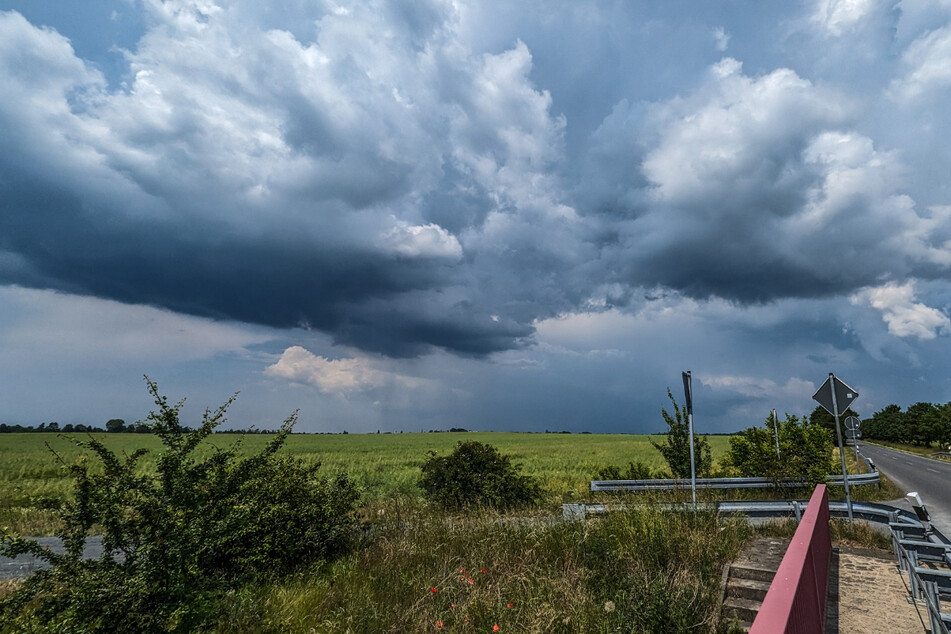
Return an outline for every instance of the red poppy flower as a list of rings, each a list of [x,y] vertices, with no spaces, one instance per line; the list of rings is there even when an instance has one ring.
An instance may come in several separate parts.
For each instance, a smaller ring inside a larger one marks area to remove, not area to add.
[[[443,622],[441,621],[437,621],[436,624],[439,629],[442,629],[443,627]]]
[[[510,608],[514,607],[514,604],[512,603],[508,603],[507,602],[506,607]]]
[[[451,609],[455,609],[456,608],[456,604],[451,604]]]
[[[493,632],[498,632],[500,629],[500,627],[496,624],[494,624],[493,627]]]
[[[435,593],[437,592],[437,588],[433,587],[432,589],[431,587],[431,593]]]
[[[482,568],[481,571],[481,573],[485,574],[487,572],[485,568]]]

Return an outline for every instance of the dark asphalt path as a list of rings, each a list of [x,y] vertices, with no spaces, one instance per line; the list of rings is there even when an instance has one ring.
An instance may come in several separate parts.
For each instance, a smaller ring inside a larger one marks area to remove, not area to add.
[[[0,557],[0,579],[6,579],[26,577],[36,570],[48,567],[45,561],[36,558],[31,555],[25,554],[15,558]],[[94,535],[86,540],[84,550],[84,557],[91,559],[98,558],[102,553],[102,538]],[[54,537],[33,538],[42,545],[57,553],[65,552],[61,540]]]
[[[914,455],[860,442],[859,451],[874,461],[877,468],[884,473],[900,488],[906,493],[917,491],[928,509],[934,525],[947,536],[951,536],[951,463]]]

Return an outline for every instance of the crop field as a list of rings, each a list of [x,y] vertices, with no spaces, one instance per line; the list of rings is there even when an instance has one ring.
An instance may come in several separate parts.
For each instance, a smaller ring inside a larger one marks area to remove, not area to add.
[[[591,495],[588,484],[602,468],[640,461],[656,471],[667,465],[647,436],[578,434],[447,433],[290,436],[281,451],[321,465],[326,474],[348,473],[364,494],[357,512],[360,529],[351,534],[345,551],[290,574],[229,583],[189,598],[181,612],[201,619],[201,632],[287,632],[454,631],[463,632],[692,631],[722,634],[734,631],[730,618],[720,611],[720,572],[756,530],[742,519],[705,510],[674,514],[645,503],[587,522],[549,522],[560,502],[618,498],[608,494]],[[444,511],[424,502],[416,482],[430,450],[446,456],[463,439],[492,444],[539,481],[546,494],[541,510],[509,516],[482,509],[473,513]],[[0,532],[28,535],[51,534],[57,526],[54,512],[42,508],[71,495],[72,481],[64,466],[83,460],[85,451],[64,437],[36,434],[0,434]],[[211,437],[199,450],[206,455],[240,441],[243,454],[258,454],[271,436],[222,434]],[[159,438],[145,434],[100,434],[96,436],[119,455],[142,448],[160,451]],[[26,610],[0,628],[0,632],[38,631],[37,613]],[[709,437],[715,462],[727,452],[729,437]],[[836,538],[866,546],[870,536],[847,533]],[[145,472],[155,468],[154,456],[146,455],[139,465]],[[17,587],[0,588],[0,602]],[[751,491],[748,496],[770,496],[768,491]],[[111,590],[118,593],[128,586],[122,581]],[[787,533],[791,525],[768,529]],[[101,588],[96,577],[90,587]]]
[[[348,473],[363,490],[363,498],[369,503],[400,498],[410,501],[420,499],[420,492],[415,483],[429,451],[447,454],[459,441],[474,440],[492,444],[522,467],[525,474],[537,477],[552,504],[589,499],[589,483],[601,468],[611,465],[625,466],[632,461],[640,461],[655,469],[665,468],[665,463],[646,435],[588,434],[543,434],[489,432],[311,435],[291,435],[282,450],[310,462],[320,462],[325,473]],[[84,451],[68,439],[54,434],[0,434],[0,527],[6,526],[19,532],[34,526],[40,529],[47,514],[38,509],[50,501],[63,500],[69,495],[72,482],[62,463],[70,464],[82,458]],[[148,434],[98,434],[99,438],[113,451],[130,453],[138,448],[157,450],[160,446],[158,438]],[[240,441],[244,453],[257,453],[271,436],[219,434],[212,437],[200,451],[211,452]],[[710,441],[715,461],[728,449],[728,437],[711,435]],[[139,463],[146,471],[154,466],[153,458],[147,455]],[[84,434],[73,434],[81,440]]]

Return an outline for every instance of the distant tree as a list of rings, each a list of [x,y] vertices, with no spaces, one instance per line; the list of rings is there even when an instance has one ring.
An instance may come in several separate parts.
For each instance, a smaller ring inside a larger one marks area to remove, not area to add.
[[[836,433],[835,420],[833,416],[821,406],[817,406],[810,415],[809,420],[809,424],[817,424],[831,432],[834,436]],[[847,418],[851,416],[858,417],[858,414],[849,407],[844,413],[840,413],[840,424]],[[845,431],[843,426],[843,433]]]
[[[917,402],[908,407],[904,416],[904,438],[903,442],[913,444],[917,446],[927,446],[940,437],[940,431],[937,424],[938,414],[937,408],[931,402]]]
[[[872,440],[881,440],[891,442],[901,442],[904,428],[904,415],[900,407],[896,404],[890,404],[875,413],[870,419],[862,420],[862,431],[863,437]]]
[[[106,431],[110,433],[119,433],[125,431],[125,421],[122,419],[111,419],[106,422]]]
[[[651,438],[650,442],[662,454],[674,478],[690,477],[691,473],[690,460],[689,423],[687,417],[686,407],[679,407],[668,387],[667,393],[673,407],[673,416],[662,408],[662,415],[668,427],[664,442],[658,443]],[[696,472],[699,477],[708,477],[712,470],[712,454],[708,439],[694,434],[694,449]]]

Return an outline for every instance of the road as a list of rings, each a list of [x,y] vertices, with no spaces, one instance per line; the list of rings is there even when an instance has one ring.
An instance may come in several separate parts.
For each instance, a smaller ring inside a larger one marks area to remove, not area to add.
[[[888,476],[896,485],[907,493],[917,491],[924,502],[932,518],[932,523],[945,535],[951,537],[951,463],[936,460],[865,443],[860,443],[859,451],[874,461],[877,468]]]
[[[46,562],[25,553],[15,558],[0,557],[0,580],[7,579],[25,577],[37,570],[48,567]],[[86,540],[84,551],[84,558],[98,558],[102,552],[102,537],[94,536]],[[52,537],[33,538],[43,546],[50,548],[53,552],[60,553],[65,552],[60,539]]]

